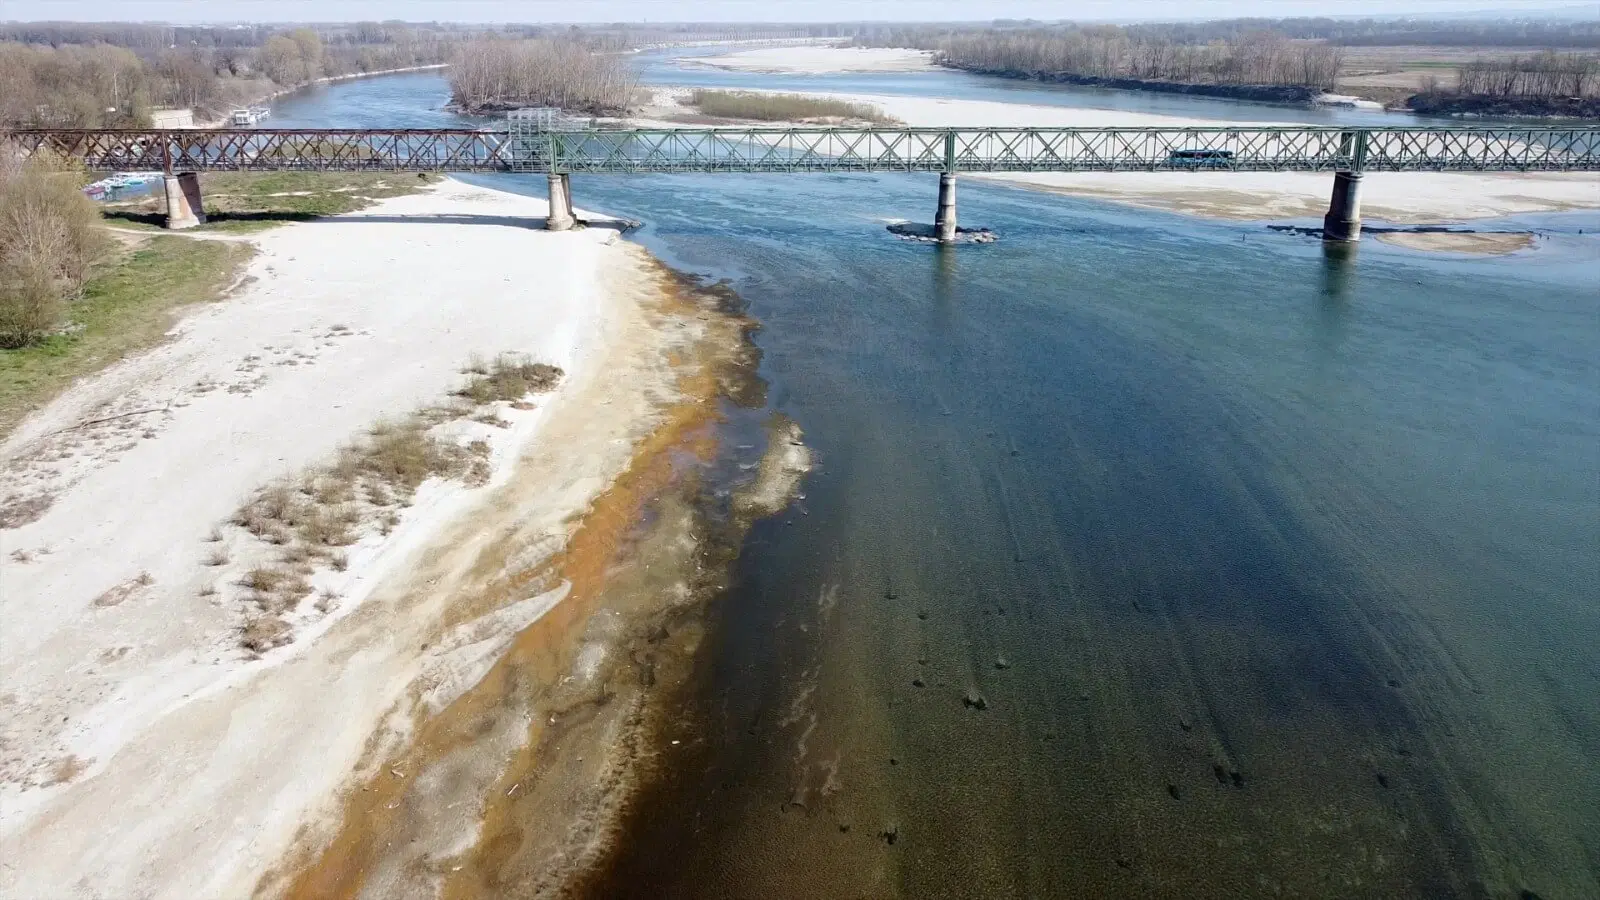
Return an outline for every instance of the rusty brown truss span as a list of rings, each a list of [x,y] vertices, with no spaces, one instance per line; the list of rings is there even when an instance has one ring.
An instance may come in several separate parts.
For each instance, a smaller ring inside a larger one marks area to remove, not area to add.
[[[1118,128],[750,128],[601,130],[552,132],[445,130],[15,130],[2,135],[30,153],[45,148],[80,159],[96,170],[229,171],[385,171],[633,174],[637,173],[1126,171],[1600,171],[1600,127],[1425,127],[1364,129],[1280,126],[1272,127]]]

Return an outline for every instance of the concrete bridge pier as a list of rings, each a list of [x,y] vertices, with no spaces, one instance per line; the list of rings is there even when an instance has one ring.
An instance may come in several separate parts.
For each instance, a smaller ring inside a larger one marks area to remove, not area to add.
[[[166,206],[166,228],[176,230],[195,227],[206,222],[198,173],[168,174],[164,175],[164,186]]]
[[[936,240],[941,243],[954,243],[957,233],[956,182],[955,173],[940,173],[938,205],[934,225]]]
[[[1360,191],[1362,172],[1336,171],[1329,211],[1324,218],[1324,241],[1355,243],[1360,240],[1361,228]]]
[[[569,175],[552,173],[548,176],[549,204],[549,212],[545,228],[550,231],[564,231],[573,228],[576,223],[572,205]]]

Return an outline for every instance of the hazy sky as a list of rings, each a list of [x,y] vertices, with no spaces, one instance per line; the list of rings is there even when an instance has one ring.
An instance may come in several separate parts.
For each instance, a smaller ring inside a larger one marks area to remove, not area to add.
[[[1570,5],[1571,0],[1147,0],[0,0],[0,18],[11,20],[43,19],[196,22],[241,21],[344,21],[392,19],[479,22],[740,21],[970,20],[1003,17],[1051,19],[1065,18],[1127,20],[1250,16],[1427,14],[1482,10],[1546,9]],[[1581,6],[1600,13],[1600,0]]]

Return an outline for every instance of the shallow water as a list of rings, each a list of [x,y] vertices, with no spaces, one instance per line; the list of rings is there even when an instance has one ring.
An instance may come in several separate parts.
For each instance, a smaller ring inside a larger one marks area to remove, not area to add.
[[[1327,254],[1315,240],[1001,187],[963,186],[962,221],[996,229],[1001,243],[946,251],[892,239],[884,222],[930,217],[932,177],[817,176],[576,178],[577,204],[646,221],[637,238],[678,269],[731,280],[757,319],[770,405],[800,422],[819,462],[798,505],[750,533],[699,673],[701,687],[667,753],[671,777],[643,797],[594,896],[933,897],[1077,896],[1600,897],[1600,363],[1600,251],[1594,214],[1522,219],[1560,233],[1533,252],[1504,259],[1438,257],[1367,243],[1351,256]],[[278,106],[275,125],[445,125],[443,79],[427,74],[329,86]],[[537,194],[543,179],[471,179]]]

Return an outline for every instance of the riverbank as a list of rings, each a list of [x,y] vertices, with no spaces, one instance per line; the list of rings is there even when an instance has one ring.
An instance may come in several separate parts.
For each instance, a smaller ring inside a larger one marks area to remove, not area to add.
[[[1310,104],[1323,93],[1319,89],[1298,85],[1219,84],[1175,82],[1131,78],[1082,75],[1066,72],[1033,72],[942,62],[943,67],[979,75],[1048,84],[1067,84],[1077,86],[1177,94],[1264,103],[1293,104]]]
[[[671,308],[654,261],[604,226],[554,235],[528,227],[545,212],[542,201],[448,181],[423,193],[387,200],[361,213],[286,226],[251,238],[259,249],[236,293],[181,320],[169,342],[80,383],[24,422],[0,450],[7,480],[26,481],[46,501],[35,520],[3,531],[0,676],[6,709],[0,794],[0,891],[5,896],[245,896],[284,855],[338,829],[341,795],[405,745],[420,720],[473,688],[523,629],[564,607],[575,580],[529,577],[561,550],[680,395],[678,369],[708,313]],[[405,447],[465,454],[467,472],[424,477],[405,503],[352,498],[335,507],[347,533],[325,532],[328,546],[305,559],[251,527],[250,508],[300,479],[320,496],[351,447],[380,445],[419,409],[452,408]],[[504,352],[562,369],[553,392],[475,404],[450,399]],[[304,579],[309,590],[281,612],[288,631],[256,645],[247,630],[269,593],[260,572]],[[382,520],[362,519],[361,511],[382,507]]]
[[[1464,95],[1440,92],[1436,93],[1419,93],[1408,99],[1407,105],[1410,110],[1421,115],[1458,118],[1476,118],[1481,117],[1543,119],[1600,119],[1600,97],[1495,97],[1480,95]]]
[[[267,104],[281,97],[314,87],[354,80],[391,75],[437,70],[447,68],[449,63],[438,63],[425,65],[321,77],[302,84],[282,88],[256,96],[240,104],[242,106],[251,106]],[[199,129],[212,129],[228,127],[232,124],[229,113],[214,118],[197,122],[193,127]]]

